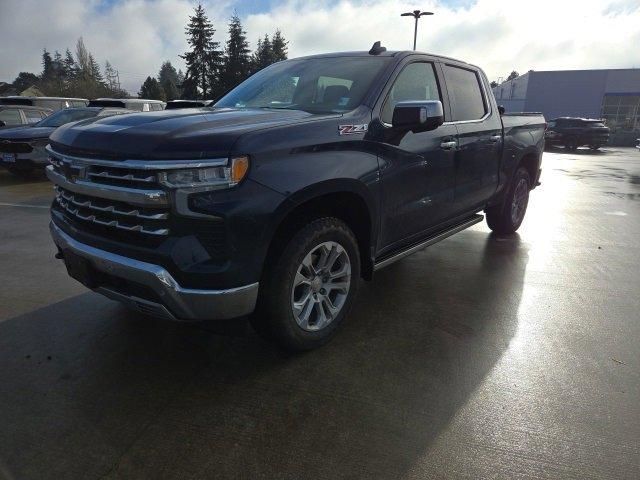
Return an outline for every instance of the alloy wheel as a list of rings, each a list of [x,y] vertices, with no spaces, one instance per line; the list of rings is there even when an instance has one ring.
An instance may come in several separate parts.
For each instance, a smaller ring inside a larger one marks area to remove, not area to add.
[[[351,263],[348,253],[339,243],[332,241],[327,241],[316,246],[306,255],[297,269],[292,288],[291,297],[292,312],[297,323],[304,331],[318,331],[328,326],[339,314],[346,302],[351,282]]]

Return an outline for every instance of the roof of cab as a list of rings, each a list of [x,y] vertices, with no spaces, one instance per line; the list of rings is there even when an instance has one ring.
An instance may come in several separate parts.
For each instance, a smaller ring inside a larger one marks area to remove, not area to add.
[[[97,98],[90,101],[103,101],[116,102],[139,103],[165,103],[160,100],[149,99],[131,98]]]
[[[12,95],[8,96],[0,97],[0,101],[4,99],[15,100],[22,100],[20,99],[29,100],[66,100],[85,101],[89,100],[85,98],[67,97],[61,97],[39,96],[26,96]]]
[[[291,60],[318,58],[356,57],[399,57],[403,58],[412,55],[425,55],[445,60],[448,60],[473,66],[467,62],[454,58],[441,55],[424,52],[409,50],[404,50],[402,51],[384,51],[376,54],[372,54],[367,51],[359,51],[337,52],[312,55],[302,57],[292,58]]]
[[[0,109],[19,109],[26,110],[24,109],[31,110],[42,110],[46,111],[53,112],[53,110],[47,107],[35,106],[31,105],[11,104],[0,104]]]

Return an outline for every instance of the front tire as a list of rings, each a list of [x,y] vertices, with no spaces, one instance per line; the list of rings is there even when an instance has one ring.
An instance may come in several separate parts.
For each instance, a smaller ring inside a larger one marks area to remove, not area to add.
[[[486,209],[486,217],[489,228],[496,233],[505,234],[513,233],[518,230],[524,218],[528,203],[531,184],[531,180],[527,171],[524,167],[520,167],[516,172],[503,203]]]
[[[357,241],[353,233],[345,223],[336,218],[327,217],[314,220],[294,234],[278,259],[269,259],[271,267],[266,272],[253,321],[257,331],[278,343],[281,347],[291,351],[304,351],[319,347],[330,339],[349,312],[358,288],[360,273],[360,259]]]

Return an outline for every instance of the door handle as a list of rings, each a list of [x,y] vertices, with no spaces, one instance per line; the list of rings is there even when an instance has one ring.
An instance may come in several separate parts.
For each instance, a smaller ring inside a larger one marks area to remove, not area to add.
[[[500,141],[502,138],[502,136],[500,135],[494,135],[490,137],[490,141],[495,143]]]
[[[453,149],[457,147],[457,141],[448,141],[440,143],[441,148],[446,150]]]

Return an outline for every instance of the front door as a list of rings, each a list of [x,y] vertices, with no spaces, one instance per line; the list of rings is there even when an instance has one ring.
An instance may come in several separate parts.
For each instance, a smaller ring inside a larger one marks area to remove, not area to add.
[[[386,97],[379,114],[380,125],[376,134],[380,147],[379,151],[382,195],[381,204],[381,224],[378,247],[380,252],[392,249],[419,237],[449,216],[453,207],[455,180],[454,172],[455,146],[457,130],[455,125],[444,125],[432,131],[415,133],[408,131],[400,131],[391,127],[394,105],[400,101],[421,100],[443,100],[433,62],[415,61],[402,67]]]

